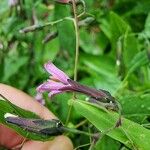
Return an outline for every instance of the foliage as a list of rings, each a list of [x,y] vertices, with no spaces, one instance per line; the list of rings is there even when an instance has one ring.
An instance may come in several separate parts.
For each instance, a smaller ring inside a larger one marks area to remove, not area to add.
[[[24,129],[23,131],[22,128],[14,125],[12,124],[6,123],[5,117],[4,117],[6,113],[15,114],[17,116],[23,117],[26,118],[33,118],[40,119],[38,118],[40,117],[35,114],[29,111],[25,110],[22,109],[14,105],[8,101],[4,100],[0,100],[0,104],[3,109],[0,114],[0,122],[5,125],[9,126],[9,127],[14,129],[17,133],[19,133],[25,137],[29,138],[30,139],[43,141],[47,139],[50,139],[50,137],[46,136],[42,136],[42,135],[30,132],[27,133]]]
[[[95,145],[93,139],[80,135],[77,136],[71,133],[69,135],[73,142],[75,147],[90,143],[90,146],[81,148],[82,149],[93,148],[98,150],[113,149],[111,150],[126,149],[135,149],[150,150],[149,139],[150,133],[149,129],[150,103],[150,37],[150,2],[147,0],[89,0],[85,0],[86,9],[86,13],[80,17],[78,21],[79,29],[79,58],[77,76],[79,82],[98,89],[103,89],[110,92],[120,103],[122,107],[122,124],[120,127],[113,129],[109,132],[106,131],[114,126],[119,114],[115,112],[103,109],[85,102],[85,97],[81,95],[77,95],[78,99],[82,99],[82,101],[78,100],[72,102],[72,93],[61,94],[50,99],[45,95],[46,105],[65,125],[71,104],[73,105],[69,121],[68,126],[89,132],[103,132],[107,134],[102,136]],[[37,94],[35,88],[48,77],[43,68],[43,64],[49,60],[53,61],[53,63],[66,73],[73,79],[74,75],[74,66],[76,43],[76,38],[74,24],[73,20],[68,18],[73,17],[72,4],[61,4],[53,1],[43,0],[38,0],[34,1],[28,0],[20,0],[19,4],[10,7],[7,1],[0,1],[0,62],[0,82],[11,85],[28,93],[34,97]],[[0,110],[9,111],[13,110],[9,104],[0,100]],[[18,32],[22,29],[34,25],[38,25],[38,28],[32,32],[24,33]],[[78,14],[83,11],[82,5],[77,5]],[[49,35],[56,35],[52,38],[47,41]],[[0,118],[4,122],[1,111]],[[30,138],[37,138],[31,135]],[[45,27],[40,27],[48,23]],[[110,143],[113,146],[109,147]],[[28,115],[26,117],[33,116]]]

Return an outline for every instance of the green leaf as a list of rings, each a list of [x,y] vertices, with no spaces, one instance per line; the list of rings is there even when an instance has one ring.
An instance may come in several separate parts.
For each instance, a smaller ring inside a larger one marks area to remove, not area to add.
[[[0,1],[1,3],[0,16],[0,20],[1,20],[6,17],[8,17],[9,13],[9,8],[10,10],[8,3],[8,1]]]
[[[118,150],[120,146],[119,142],[118,142],[114,140],[108,136],[104,136],[103,138],[98,140],[94,148],[94,150],[109,150],[107,149],[112,150]]]
[[[5,120],[4,116],[6,113],[10,113],[18,116],[19,117],[36,119],[41,118],[34,113],[23,109],[15,105],[8,101],[4,100],[1,97],[0,99],[0,123],[1,123],[16,131],[17,133],[27,138],[28,139],[43,141],[46,141],[51,139],[53,137],[46,136],[48,135],[43,135],[35,133],[29,132],[25,130],[18,126],[11,124],[7,123]]]
[[[57,28],[58,32],[58,36],[60,44],[60,48],[61,50],[65,50],[69,52],[72,56],[74,54],[75,50],[75,34],[73,21],[67,20],[64,21],[59,23],[58,22]],[[55,20],[61,19],[65,17],[70,17],[70,8],[68,6],[59,4],[55,4]]]
[[[119,102],[122,104],[123,114],[128,116],[132,115],[130,116],[146,116],[150,114],[150,102],[149,97],[150,99],[150,94],[135,94],[131,93],[129,96],[129,94],[121,98],[120,98]]]
[[[110,12],[110,17],[109,15],[110,19],[110,26],[111,36],[112,48],[114,49],[116,48],[116,44],[119,38],[120,37],[124,35],[128,30],[129,34],[131,32],[131,28],[130,27],[120,16],[113,12]]]
[[[144,32],[149,39],[150,37],[150,13],[149,13],[146,19],[145,25]]]
[[[106,133],[107,135],[116,140],[119,141],[128,147],[134,149],[149,150],[150,148],[150,144],[149,146],[150,140],[150,131],[147,129],[136,123],[122,117],[122,124],[120,127],[110,130],[115,124],[118,119],[119,115],[117,113],[110,111],[109,112],[99,108],[90,103],[89,103],[83,101],[77,100],[72,102],[74,107],[76,110],[78,112],[83,116],[89,120],[99,131],[104,132],[111,130],[107,133]]]
[[[119,79],[116,74],[115,68],[116,70],[115,66],[114,68],[115,64],[110,57],[101,57],[99,56],[97,57],[85,55],[86,57],[86,59],[83,59],[83,62],[86,67],[86,71],[90,71],[89,72],[91,75],[95,85],[97,89],[99,88],[107,90],[111,92],[112,93],[114,93],[117,88],[120,84],[121,83]]]
[[[98,37],[99,36],[94,33],[94,32],[92,33],[92,31],[90,35],[88,32],[84,29],[81,29],[80,32],[80,44],[81,48],[86,52],[84,53],[94,54],[92,55],[97,55],[103,52],[102,51],[102,50],[100,46],[98,45],[101,44],[100,41],[95,41],[100,38]],[[106,37],[103,42],[104,43],[108,42],[106,40]],[[91,35],[92,34],[92,37]]]
[[[28,59],[28,57],[24,56],[20,57],[13,55],[13,57],[11,56],[10,58],[9,56],[5,58],[4,74],[3,81],[7,81],[9,78],[17,73],[18,73],[19,69],[24,65],[27,63]]]
[[[138,68],[148,63],[149,61],[147,56],[147,52],[146,51],[142,51],[140,52],[139,52],[134,56],[132,60],[129,64],[128,73],[127,74],[129,75],[135,71],[135,70],[140,69]]]
[[[59,50],[59,42],[57,37],[56,39],[54,39],[51,41],[47,43],[46,43],[44,52],[43,56],[44,62],[49,61],[47,60],[52,60],[50,61],[54,60],[54,59],[56,56]]]
[[[137,53],[138,49],[137,41],[135,37],[132,34],[132,30],[131,28],[120,16],[113,12],[110,12],[110,23],[111,39],[112,53],[113,57],[116,53],[117,45],[118,40],[121,39],[122,39],[122,48],[121,52],[123,55],[123,59],[125,66],[127,66],[129,62],[133,59],[134,55]]]
[[[111,35],[112,37],[111,32],[110,27],[111,29],[110,23],[108,19],[109,18],[105,18],[101,20],[102,24],[101,22],[100,27],[101,28],[103,32],[110,41],[111,39]]]

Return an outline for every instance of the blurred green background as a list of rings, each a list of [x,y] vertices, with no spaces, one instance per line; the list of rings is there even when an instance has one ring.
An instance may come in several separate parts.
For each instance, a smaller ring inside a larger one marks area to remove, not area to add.
[[[78,81],[85,84],[98,89],[104,89],[108,91],[118,99],[122,105],[124,116],[141,124],[147,124],[150,120],[149,116],[150,114],[150,0],[85,0],[86,6],[86,14],[79,18],[79,30],[80,36],[78,72]],[[73,79],[74,73],[75,47],[75,34],[73,22],[67,20],[59,23],[53,26],[49,26],[33,32],[25,33],[20,33],[19,30],[28,26],[36,24],[42,24],[60,19],[68,16],[72,16],[72,12],[71,5],[63,5],[50,0],[16,0],[14,4],[10,4],[8,0],[0,0],[0,82],[13,86],[26,92],[34,97],[36,94],[36,87],[48,78],[48,74],[43,70],[43,64],[49,60],[53,61],[56,66],[57,66],[66,73]],[[67,117],[68,109],[68,101],[72,96],[72,94],[61,94],[49,100],[46,95],[46,106],[54,112],[64,124]],[[110,150],[127,149],[118,142],[108,137],[104,137],[101,143],[101,150]],[[87,137],[70,135],[75,146],[84,144],[90,142]],[[70,126],[74,126],[84,120],[79,114],[78,112],[73,111],[70,120]],[[90,124],[86,123],[79,128],[83,130],[88,130]],[[46,38],[52,34],[56,37],[46,42]],[[82,12],[82,7],[78,5],[78,12]],[[107,147],[107,143],[111,143],[112,147]],[[79,95],[79,97],[84,99],[85,98]]]

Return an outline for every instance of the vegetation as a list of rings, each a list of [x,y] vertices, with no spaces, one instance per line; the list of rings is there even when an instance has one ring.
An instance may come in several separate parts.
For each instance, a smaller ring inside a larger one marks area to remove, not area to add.
[[[130,149],[149,150],[150,148],[150,92],[150,0],[90,0],[68,1],[58,0],[57,2],[48,0],[14,0],[14,3],[8,3],[8,1],[0,1],[0,73],[0,82],[13,86],[26,92],[34,97],[36,96],[36,87],[48,79],[48,75],[42,66],[50,60],[60,69],[67,74],[70,78],[75,80],[82,84],[98,89],[102,89],[110,92],[113,97],[121,104],[121,125],[115,126],[119,116],[118,112],[87,102],[87,97],[79,93],[66,92],[55,96],[51,98],[48,97],[48,93],[44,93],[45,106],[51,110],[61,121],[65,125],[91,134],[96,133],[96,137],[80,134],[78,135],[68,131],[67,135],[72,139],[75,148],[82,149],[108,150]],[[7,101],[0,101],[0,117],[0,122],[5,124],[4,114],[7,112],[19,114],[20,116],[28,118],[38,118],[38,116],[30,112],[21,109],[10,103]],[[27,138],[39,140],[46,140],[50,137],[30,133]],[[9,125],[21,134],[25,136],[28,131],[22,130],[18,127],[14,125]]]

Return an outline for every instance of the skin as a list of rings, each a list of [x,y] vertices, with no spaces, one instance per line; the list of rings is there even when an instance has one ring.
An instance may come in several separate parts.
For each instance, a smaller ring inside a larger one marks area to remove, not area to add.
[[[71,141],[68,137],[61,135],[63,136],[56,136],[54,140],[45,142],[35,141],[25,141],[23,137],[19,135],[12,130],[1,124],[0,125],[0,146],[2,146],[6,147],[10,149],[18,149],[16,148],[21,146],[21,150],[29,150],[33,149],[40,150],[73,150],[73,146]],[[18,106],[27,110],[29,110],[35,113],[44,119],[52,119],[56,118],[52,112],[51,112],[45,107],[40,104],[31,97],[25,93],[21,91],[10,86],[6,85],[0,83],[0,93],[3,95],[13,103]]]

